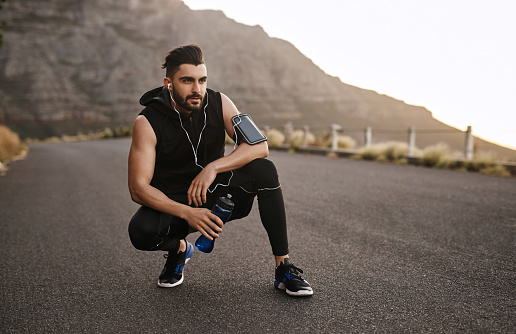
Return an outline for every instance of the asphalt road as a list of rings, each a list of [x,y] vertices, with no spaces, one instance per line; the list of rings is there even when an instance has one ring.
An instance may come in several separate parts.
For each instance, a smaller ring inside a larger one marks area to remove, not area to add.
[[[195,253],[185,269],[185,283],[174,289],[161,289],[155,284],[164,262],[161,252],[142,252],[131,248],[126,225],[138,206],[131,202],[126,183],[129,140],[33,145],[27,159],[11,164],[7,175],[0,177],[1,333],[402,333],[515,333],[516,327],[516,180],[470,173],[275,152],[270,155],[280,173],[288,214],[291,257],[314,287],[314,297],[293,298],[273,288],[273,260],[265,232],[260,223],[256,205],[249,217],[228,223],[212,254]],[[188,238],[192,243],[196,234]]]

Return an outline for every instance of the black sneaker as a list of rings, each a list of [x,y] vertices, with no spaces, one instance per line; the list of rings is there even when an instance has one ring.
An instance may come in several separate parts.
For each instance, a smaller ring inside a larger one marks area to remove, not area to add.
[[[163,255],[167,260],[158,281],[158,286],[167,288],[174,287],[181,284],[184,278],[183,272],[184,266],[190,259],[192,255],[194,250],[192,245],[187,241],[186,250],[177,254],[165,254]]]
[[[285,258],[283,262],[276,268],[275,273],[275,277],[274,286],[279,289],[286,290],[286,293],[291,296],[308,296],[313,295],[313,291],[309,283],[300,276],[299,273],[303,273],[303,271],[295,266],[290,262],[289,258]]]

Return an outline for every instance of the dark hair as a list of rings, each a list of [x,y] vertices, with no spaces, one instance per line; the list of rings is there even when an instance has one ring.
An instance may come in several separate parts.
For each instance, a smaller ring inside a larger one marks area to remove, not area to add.
[[[166,77],[172,78],[175,73],[179,70],[180,65],[185,64],[191,64],[196,66],[204,63],[203,53],[200,47],[194,44],[183,46],[174,49],[168,52],[167,56],[165,58],[165,62],[161,66],[162,69],[166,69]]]

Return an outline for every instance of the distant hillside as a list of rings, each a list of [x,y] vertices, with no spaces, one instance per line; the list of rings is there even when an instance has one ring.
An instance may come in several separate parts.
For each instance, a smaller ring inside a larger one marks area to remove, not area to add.
[[[247,26],[228,19],[221,11],[192,11],[179,0],[136,0],[126,1],[104,0],[51,0],[43,2],[36,0],[6,1],[0,13],[0,20],[6,21],[4,46],[0,50],[0,116],[6,124],[25,137],[44,137],[102,128],[107,125],[130,124],[141,109],[137,101],[144,92],[161,84],[164,73],[159,67],[166,52],[176,46],[191,43],[199,44],[205,52],[209,76],[209,87],[227,94],[243,112],[250,113],[260,126],[270,126],[282,129],[289,120],[297,127],[309,124],[316,133],[328,129],[331,123],[338,123],[361,144],[363,136],[360,130],[366,126],[373,126],[373,140],[377,142],[390,139],[406,140],[405,129],[412,125],[419,129],[439,131],[418,135],[416,145],[423,148],[443,140],[458,151],[464,147],[464,134],[434,119],[429,111],[422,107],[413,106],[387,96],[348,85],[326,74],[291,44],[283,40],[271,38],[258,26]],[[516,152],[477,139],[477,149],[495,152],[498,156],[516,160]]]

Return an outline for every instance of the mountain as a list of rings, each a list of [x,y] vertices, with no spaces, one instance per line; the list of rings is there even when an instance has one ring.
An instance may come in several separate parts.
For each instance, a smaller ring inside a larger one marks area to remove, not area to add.
[[[388,140],[406,140],[408,126],[423,130],[416,140],[416,145],[422,148],[442,141],[461,152],[464,146],[464,133],[440,122],[424,107],[409,105],[400,100],[346,84],[339,79],[328,75],[287,41],[269,37],[260,26],[246,26],[228,18],[220,11],[192,11],[180,0],[130,0],[126,1],[106,0],[48,0],[43,4],[38,0],[6,1],[0,13],[0,19],[6,23],[4,30],[4,44],[0,51],[0,119],[24,137],[47,137],[52,135],[69,134],[123,124],[131,124],[141,108],[137,101],[145,91],[161,85],[164,72],[160,67],[166,53],[176,46],[195,43],[203,48],[208,69],[209,87],[223,92],[231,98],[242,112],[251,114],[257,124],[282,129],[285,123],[290,121],[297,128],[308,124],[315,133],[327,131],[333,122],[342,125],[345,133],[355,138],[360,146],[363,142],[363,128],[370,125],[373,129],[373,142]],[[516,160],[516,152],[478,139],[474,142],[479,150],[494,152],[500,157]],[[339,61],[337,53],[334,61]]]

